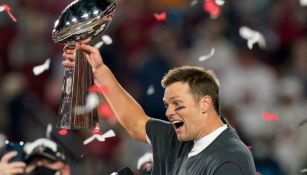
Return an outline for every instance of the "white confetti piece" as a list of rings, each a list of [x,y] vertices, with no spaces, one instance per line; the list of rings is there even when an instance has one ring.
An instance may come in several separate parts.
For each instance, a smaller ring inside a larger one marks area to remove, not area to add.
[[[220,6],[223,6],[225,2],[224,0],[215,0],[216,4]]]
[[[190,4],[191,6],[195,6],[198,2],[198,0],[192,0]]]
[[[154,94],[155,90],[154,86],[152,85],[150,85],[147,90],[146,93],[147,95],[151,95]]]
[[[245,26],[242,26],[241,28],[240,26],[239,33],[242,38],[248,40],[247,45],[249,49],[252,49],[254,44],[257,43],[258,43],[258,44],[261,48],[265,48],[265,44],[266,45],[264,37],[260,32],[256,31],[253,30]]]
[[[50,63],[51,61],[49,57],[44,63],[44,64],[37,66],[36,65],[33,69],[34,76],[35,74],[36,76],[44,72],[44,71],[49,69]]]
[[[105,133],[101,135],[98,135],[97,138],[98,141],[105,141],[106,138],[110,138],[115,136],[115,134],[113,130],[110,130]]]
[[[307,0],[300,0],[299,2],[301,6],[307,6]]]
[[[92,136],[88,138],[85,140],[84,140],[83,144],[86,145],[94,140],[97,136],[96,135],[92,135]]]
[[[306,173],[307,172],[307,168],[300,170],[300,173]]]
[[[0,6],[0,12],[1,12],[5,10],[5,6]]]
[[[94,93],[89,93],[87,96],[86,101],[86,105],[84,106],[78,106],[76,107],[74,112],[78,115],[88,113],[94,109],[95,108],[96,108],[99,103],[100,103],[98,95]]]
[[[102,37],[101,38],[104,43],[108,45],[112,44],[113,40],[112,42],[112,38],[108,35],[102,35]]]
[[[215,48],[214,47],[210,50],[212,51],[207,55],[206,55],[199,57],[199,61],[201,61],[201,62],[206,60],[213,56],[215,52]]]
[[[100,41],[94,45],[94,47],[99,49],[104,43],[102,42],[104,41]]]
[[[52,126],[53,125],[49,123],[47,126],[46,133],[46,138],[51,138]]]
[[[115,136],[115,132],[112,130],[110,130],[105,133],[101,135],[97,134],[94,134],[90,137],[85,140],[84,140],[83,144],[86,145],[91,142],[95,139],[99,141],[105,141],[106,138],[110,138]]]

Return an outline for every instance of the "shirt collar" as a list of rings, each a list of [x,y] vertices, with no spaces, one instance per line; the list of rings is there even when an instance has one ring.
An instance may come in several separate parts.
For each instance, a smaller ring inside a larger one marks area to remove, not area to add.
[[[227,129],[228,126],[225,123],[224,125],[218,128],[212,132],[207,135],[196,141],[194,141],[194,145],[190,152],[189,151],[188,158],[189,158],[198,154],[211,144],[223,131]]]

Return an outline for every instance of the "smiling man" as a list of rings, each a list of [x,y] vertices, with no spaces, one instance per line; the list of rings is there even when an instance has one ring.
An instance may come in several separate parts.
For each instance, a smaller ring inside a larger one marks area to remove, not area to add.
[[[199,67],[185,66],[172,69],[165,76],[162,81],[162,86],[166,89],[163,100],[166,107],[166,115],[170,122],[168,122],[151,118],[147,116],[141,107],[120,85],[109,68],[104,64],[98,49],[85,44],[79,44],[76,48],[86,53],[86,57],[92,68],[95,84],[99,86],[106,86],[109,90],[105,98],[112,109],[119,122],[129,134],[133,138],[152,145],[154,165],[152,172],[153,175],[256,175],[254,162],[251,154],[248,148],[242,143],[235,130],[220,118],[219,113],[219,83],[214,73]],[[63,65],[68,67],[74,65],[72,60],[75,59],[74,52],[76,52],[65,46],[63,55],[67,60],[63,61]]]

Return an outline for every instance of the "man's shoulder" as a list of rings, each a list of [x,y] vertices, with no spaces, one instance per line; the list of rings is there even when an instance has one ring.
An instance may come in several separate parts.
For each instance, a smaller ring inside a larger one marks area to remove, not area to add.
[[[234,129],[230,127],[229,127],[212,143],[211,147],[217,155],[222,157],[225,158],[229,157],[229,159],[248,159],[253,160],[252,155],[249,149],[248,148],[241,140]]]
[[[221,137],[215,145],[217,153],[217,159],[219,159],[221,163],[230,162],[236,164],[242,168],[246,170],[246,168],[249,169],[249,168],[254,169],[254,160],[251,152],[248,148],[241,140],[237,134],[235,130],[235,129],[231,127],[224,131],[226,131]]]

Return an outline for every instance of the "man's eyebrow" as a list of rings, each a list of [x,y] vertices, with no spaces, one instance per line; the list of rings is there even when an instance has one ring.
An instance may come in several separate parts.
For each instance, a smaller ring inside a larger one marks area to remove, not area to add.
[[[179,97],[180,96],[174,96],[172,97],[171,97],[167,100],[170,101],[171,101]],[[168,104],[165,99],[163,99],[163,102],[166,106]]]

